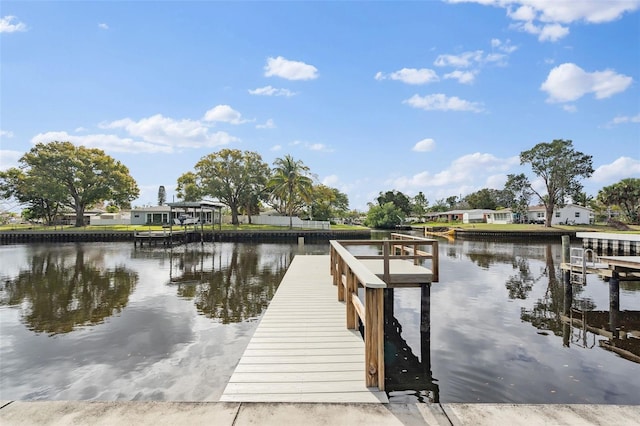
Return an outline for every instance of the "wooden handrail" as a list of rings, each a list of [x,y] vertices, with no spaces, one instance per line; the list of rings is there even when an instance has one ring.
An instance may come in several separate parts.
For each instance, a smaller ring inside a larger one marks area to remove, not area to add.
[[[367,387],[377,386],[380,390],[384,390],[384,341],[383,306],[384,296],[383,292],[387,285],[384,281],[379,278],[365,266],[337,241],[331,240],[330,245],[331,271],[333,275],[333,283],[338,286],[338,299],[346,301],[346,325],[348,329],[356,329],[358,317],[363,323],[365,330],[364,336],[365,348],[365,381]],[[358,289],[361,286],[365,288],[365,304],[358,298]]]
[[[346,249],[339,241],[331,240],[330,245],[335,252],[348,266],[350,270],[354,272],[362,286],[368,288],[386,288],[387,286],[385,282],[379,278],[365,266],[357,260],[355,256]]]
[[[432,282],[438,282],[438,244],[437,240],[392,233],[392,240],[358,240],[330,241],[330,271],[333,278],[333,283],[338,289],[338,300],[346,302],[346,328],[356,330],[359,318],[364,323],[366,386],[377,386],[380,390],[384,390],[384,290],[390,281],[390,259],[412,259],[417,266],[422,259],[431,259],[432,267]],[[372,245],[381,247],[382,255],[354,255],[345,246]],[[360,261],[366,259],[383,259],[383,279],[381,279]],[[365,291],[364,304],[358,295],[358,287],[364,287]],[[420,246],[431,245],[431,253],[419,250]]]

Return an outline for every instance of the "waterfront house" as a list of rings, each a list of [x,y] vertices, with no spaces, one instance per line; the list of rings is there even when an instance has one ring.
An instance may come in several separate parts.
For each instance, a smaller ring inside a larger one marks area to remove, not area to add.
[[[595,217],[593,210],[587,207],[573,204],[569,204],[561,208],[554,210],[551,220],[551,225],[566,224],[585,224],[594,223]],[[543,205],[529,207],[527,215],[529,222],[540,223],[544,223],[546,216],[546,211]]]
[[[586,224],[593,223],[595,218],[593,210],[589,208],[572,204],[570,204],[555,210],[551,221],[551,225],[566,224]],[[490,213],[487,218],[487,223],[500,224],[518,223],[517,216],[511,209],[502,209]],[[546,217],[546,209],[542,204],[535,206],[529,206],[525,220],[528,223],[535,223],[544,224]]]
[[[213,201],[202,200],[194,202],[175,202],[160,206],[156,206],[136,208],[131,210],[131,225],[167,225],[170,223],[179,224],[181,219],[193,223],[201,222],[206,224],[217,223],[221,223],[221,209],[226,206],[221,203]]]

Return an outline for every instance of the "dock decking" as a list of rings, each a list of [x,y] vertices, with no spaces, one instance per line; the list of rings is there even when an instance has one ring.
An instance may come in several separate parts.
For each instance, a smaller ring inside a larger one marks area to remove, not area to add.
[[[389,402],[385,392],[365,387],[365,349],[362,337],[355,331],[346,329],[345,304],[337,301],[337,290],[329,274],[330,259],[328,255],[295,257],[227,385],[220,400],[231,402]]]

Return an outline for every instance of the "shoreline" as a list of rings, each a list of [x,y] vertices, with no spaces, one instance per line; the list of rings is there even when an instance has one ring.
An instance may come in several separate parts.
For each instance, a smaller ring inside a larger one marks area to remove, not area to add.
[[[353,230],[307,230],[303,229],[295,230],[285,229],[281,230],[203,230],[192,230],[187,232],[191,235],[198,235],[193,241],[200,241],[202,232],[202,241],[212,242],[271,241],[297,241],[301,237],[313,241],[321,241],[333,239],[368,239],[371,235],[371,229]],[[30,230],[0,231],[0,244],[41,243],[82,242],[109,242],[126,241],[135,242],[137,232],[143,233],[148,231],[138,230],[104,230],[68,230],[38,231]]]

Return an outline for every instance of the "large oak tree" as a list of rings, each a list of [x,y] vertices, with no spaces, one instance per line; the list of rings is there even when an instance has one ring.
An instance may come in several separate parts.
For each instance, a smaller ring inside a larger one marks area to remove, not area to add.
[[[594,171],[592,165],[592,156],[574,150],[571,140],[558,139],[548,143],[539,143],[529,150],[520,153],[520,164],[530,164],[533,172],[543,181],[546,192],[536,190],[526,178],[522,184],[526,186],[538,197],[545,207],[546,214],[545,219],[545,226],[550,228],[554,209],[565,205],[565,200],[582,190],[581,178],[589,178]]]
[[[127,207],[139,194],[139,189],[134,179],[130,176],[128,168],[99,149],[76,146],[70,142],[53,141],[49,143],[39,143],[19,159],[20,168],[9,169],[0,175],[1,183],[4,195],[10,195],[23,202],[33,205],[42,205],[43,199],[51,207],[55,203],[73,209],[76,215],[75,226],[83,226],[85,209],[101,202],[108,201],[118,206]]]
[[[249,205],[264,189],[270,172],[269,167],[256,152],[233,149],[223,149],[215,153],[210,154],[202,158],[195,166],[195,173],[189,172],[178,179],[179,187],[182,180],[186,194],[187,188],[191,188],[191,195],[208,195],[218,199],[224,203],[230,208],[232,217],[232,224],[239,224],[238,216],[240,208]]]

